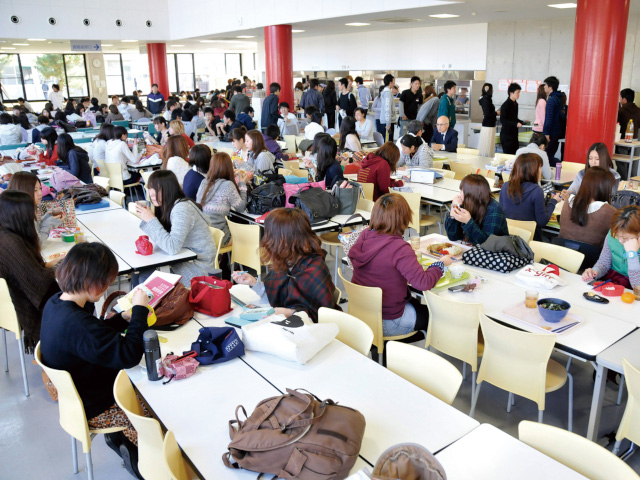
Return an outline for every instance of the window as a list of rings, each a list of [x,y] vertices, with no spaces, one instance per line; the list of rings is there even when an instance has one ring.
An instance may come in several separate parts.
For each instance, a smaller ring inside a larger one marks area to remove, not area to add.
[[[121,54],[122,60],[125,95],[132,95],[134,90],[142,90],[144,95],[150,92],[150,82],[149,75],[148,56],[145,54]]]
[[[208,92],[215,89],[217,86],[226,85],[227,79],[225,69],[225,61],[223,53],[212,54],[195,54],[194,57],[196,76],[196,87],[199,88],[203,96]]]
[[[67,79],[68,97],[79,97],[88,96],[87,74],[86,73],[85,56],[81,54],[72,54],[68,55],[64,55],[64,60],[66,76]]]
[[[225,54],[226,73],[229,77],[238,78],[242,78],[241,59],[241,54],[236,53],[234,54]]]
[[[15,99],[24,96],[22,81],[22,75],[20,71],[19,58],[17,54],[4,54],[0,56],[0,77],[2,84],[2,99]]]
[[[21,54],[20,59],[22,67],[26,97],[25,98],[30,101],[47,99],[52,84],[56,83],[60,84],[61,90],[65,92],[64,68],[62,55],[58,54]]]
[[[177,80],[176,71],[176,63],[175,54],[168,54],[167,57],[169,88],[170,92],[174,93],[178,92]]]
[[[122,66],[120,54],[103,54],[104,61],[107,87],[107,93],[110,98],[112,95],[124,96],[124,85],[122,71]]]
[[[178,84],[179,91],[192,91],[195,89],[194,82],[193,54],[176,54],[177,60]]]

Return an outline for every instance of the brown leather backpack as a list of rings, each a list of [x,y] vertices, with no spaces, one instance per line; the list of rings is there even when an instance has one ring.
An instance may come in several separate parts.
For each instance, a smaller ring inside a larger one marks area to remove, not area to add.
[[[365,428],[365,417],[357,410],[337,404],[331,400],[322,401],[312,394],[287,389],[287,394],[266,399],[259,403],[250,417],[243,421],[238,418],[239,409],[247,416],[243,405],[236,408],[236,419],[229,422],[229,430],[232,441],[229,445],[229,451],[223,454],[223,461],[227,467],[244,469],[276,475],[280,478],[290,480],[341,480],[347,477],[358,456]]]
[[[430,452],[420,445],[407,443],[393,446],[386,450],[379,458],[373,470],[372,477],[373,480],[397,479],[412,480],[447,480],[446,474],[441,464]]]

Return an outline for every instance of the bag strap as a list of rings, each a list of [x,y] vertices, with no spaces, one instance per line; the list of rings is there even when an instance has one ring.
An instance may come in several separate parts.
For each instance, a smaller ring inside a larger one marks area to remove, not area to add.
[[[363,223],[365,220],[363,216],[359,213],[354,213],[346,219],[344,223],[341,224],[341,228],[345,226],[351,221],[359,218]]]
[[[105,316],[108,311],[109,307],[114,300],[119,297],[127,295],[127,292],[123,291],[115,291],[108,295],[103,304],[100,317],[99,316],[100,320],[104,320]]]

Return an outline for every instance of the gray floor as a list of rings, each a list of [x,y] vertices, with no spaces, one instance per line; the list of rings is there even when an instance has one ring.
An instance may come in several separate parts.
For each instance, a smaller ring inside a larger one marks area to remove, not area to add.
[[[0,369],[0,480],[74,480],[87,478],[84,459],[80,453],[80,474],[74,475],[72,470],[70,438],[59,426],[57,404],[51,400],[42,383],[40,369],[31,363],[33,356],[27,356],[27,369],[31,395],[26,399],[24,395],[17,345],[14,336],[8,335],[9,372],[5,373]],[[476,412],[476,419],[482,423],[489,423],[516,437],[518,423],[522,420],[536,420],[538,407],[532,402],[518,397],[510,415],[506,413],[507,393],[489,385],[483,385]],[[582,435],[586,434],[593,384],[592,377],[593,369],[590,364],[574,360],[571,369],[575,381],[574,414],[574,432]],[[92,449],[95,478],[116,480],[132,478],[121,465],[120,459],[106,447],[103,438],[97,437]],[[622,416],[626,399],[626,391],[621,406],[616,405],[617,387],[608,381],[606,392],[600,434],[604,435],[616,429]],[[544,423],[567,429],[567,386],[548,395]],[[454,404],[455,408],[468,413],[470,406],[471,378],[470,373],[463,383]],[[640,473],[640,454],[635,454],[628,461],[636,471]],[[333,256],[326,258],[331,272],[333,272]],[[566,357],[556,354],[556,358],[564,364]],[[450,359],[454,365],[461,368],[461,362]],[[220,452],[212,452],[217,456],[211,461],[216,461]],[[4,365],[4,359],[0,358],[0,365]],[[4,349],[0,345],[0,357]]]

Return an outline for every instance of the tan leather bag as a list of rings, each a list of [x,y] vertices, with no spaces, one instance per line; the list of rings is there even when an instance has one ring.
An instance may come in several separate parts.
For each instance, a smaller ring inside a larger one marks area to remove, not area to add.
[[[446,480],[446,474],[441,464],[430,452],[420,445],[414,444],[401,444],[388,448],[379,458],[373,470],[372,476],[372,480],[393,480],[397,479],[408,480]]]
[[[365,417],[356,410],[335,403],[331,400],[322,401],[313,395],[295,390],[287,389],[287,394],[266,399],[259,403],[252,414],[242,422],[238,417],[238,411],[246,412],[242,405],[236,408],[236,419],[229,422],[229,430],[232,441],[229,445],[229,451],[223,454],[223,461],[227,467],[244,469],[276,475],[280,478],[288,480],[339,480],[347,477],[358,456],[365,428]]]

